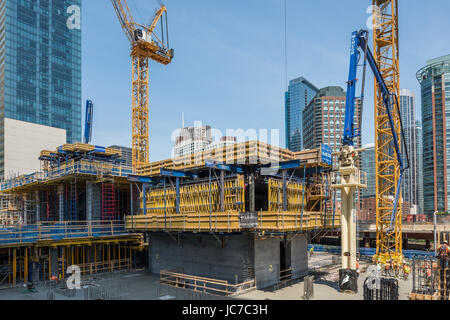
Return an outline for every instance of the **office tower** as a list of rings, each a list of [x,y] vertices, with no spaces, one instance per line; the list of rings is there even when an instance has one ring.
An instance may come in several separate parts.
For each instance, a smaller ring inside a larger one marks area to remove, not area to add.
[[[66,142],[71,143],[81,141],[81,29],[74,27],[70,22],[78,12],[72,8],[80,8],[82,0],[37,0],[33,1],[13,0],[0,0],[0,86],[0,127],[2,139],[0,143],[0,176],[5,175],[5,138],[8,134],[5,130],[5,118],[24,122],[23,127],[30,123],[46,127],[62,129],[66,131]],[[49,128],[41,129],[45,131]]]
[[[406,161],[408,154],[409,162],[409,169],[405,172],[402,183],[402,195],[403,201],[409,203],[411,206],[418,205],[417,182],[418,184],[417,175],[417,148],[416,125],[416,105],[414,93],[407,89],[401,89],[399,99],[400,107],[400,111],[404,132],[406,147],[402,149],[403,159]]]
[[[290,81],[288,90],[285,94],[285,122],[286,148],[295,152],[300,151],[304,149],[303,142],[303,127],[302,112],[319,91],[316,87],[303,77],[301,77]]]
[[[303,125],[304,149],[312,149],[319,148],[323,144],[329,145],[333,152],[338,152],[342,144],[344,130],[345,116],[346,94],[342,88],[337,86],[332,86],[321,89],[318,93],[303,111]],[[355,108],[355,125],[358,129],[361,123],[360,100],[357,98]],[[355,146],[361,148],[361,137],[355,138]]]
[[[450,172],[449,167],[450,160],[447,155],[450,150],[450,136],[447,115],[450,108],[450,55],[448,55],[428,61],[426,66],[417,72],[417,78],[421,86],[422,112],[423,160],[423,183],[424,213],[427,215],[432,215],[434,211],[442,212],[449,210],[449,201],[450,181],[449,176]]]

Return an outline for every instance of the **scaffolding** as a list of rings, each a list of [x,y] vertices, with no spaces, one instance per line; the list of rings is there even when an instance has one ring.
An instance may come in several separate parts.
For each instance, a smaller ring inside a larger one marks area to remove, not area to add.
[[[117,219],[116,194],[115,190],[114,185],[113,183],[102,183],[102,200],[101,198],[102,204],[102,220],[105,221],[109,221]]]

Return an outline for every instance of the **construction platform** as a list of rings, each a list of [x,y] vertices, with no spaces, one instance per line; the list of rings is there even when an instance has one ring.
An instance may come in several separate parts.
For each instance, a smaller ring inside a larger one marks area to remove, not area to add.
[[[1,213],[4,217],[0,235],[0,264],[4,265],[11,284],[27,279],[30,249],[37,253],[37,260],[41,260],[38,279],[62,274],[69,263],[80,263],[84,272],[106,271],[136,265],[129,262],[132,256],[138,261],[148,261],[147,268],[156,275],[163,271],[222,280],[229,284],[254,283],[257,288],[275,284],[286,277],[299,278],[307,273],[307,240],[309,231],[336,229],[340,226],[340,217],[332,201],[332,192],[330,188],[331,152],[327,147],[295,153],[258,142],[247,142],[181,158],[153,163],[140,168],[133,174],[130,168],[124,167],[117,151],[81,144],[63,146],[54,151],[43,151],[40,156],[42,172],[20,177],[1,183]]]
[[[308,150],[295,153],[255,141],[238,144],[171,160],[156,162],[139,168],[140,175],[128,179],[132,181],[141,182],[143,186],[139,212],[126,216],[127,229],[139,231],[230,233],[245,231],[266,232],[300,232],[314,230],[340,228],[340,218],[333,207],[329,208],[332,193],[330,185],[331,160],[320,150]]]
[[[54,277],[64,278],[68,266],[75,264],[80,267],[82,274],[90,274],[135,268],[143,260],[145,247],[143,235],[125,229],[124,218],[130,211],[130,206],[133,202],[127,177],[132,173],[131,168],[124,166],[118,150],[84,144],[63,145],[55,151],[42,150],[40,157],[42,171],[5,181],[0,184],[0,285],[11,285],[36,281],[44,281]],[[134,203],[138,203],[137,193]]]

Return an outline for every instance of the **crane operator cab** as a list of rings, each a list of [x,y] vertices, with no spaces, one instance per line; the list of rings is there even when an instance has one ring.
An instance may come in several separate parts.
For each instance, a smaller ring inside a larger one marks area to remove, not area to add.
[[[135,41],[137,42],[140,41],[152,42],[151,35],[152,34],[148,35],[147,32],[141,29],[136,29],[134,32]]]

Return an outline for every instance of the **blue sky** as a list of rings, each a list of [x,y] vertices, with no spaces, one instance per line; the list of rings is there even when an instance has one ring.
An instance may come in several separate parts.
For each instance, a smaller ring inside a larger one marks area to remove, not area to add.
[[[194,121],[200,120],[224,132],[228,129],[280,129],[280,144],[284,147],[284,93],[286,86],[284,48],[284,0],[164,0],[169,16],[170,45],[175,49],[175,59],[168,67],[151,62],[150,73],[150,159],[154,161],[171,157],[171,133],[181,126],[181,113],[185,113],[186,124],[193,125]],[[83,1],[82,16],[82,57],[83,100],[92,99],[95,105],[93,144],[106,146],[114,144],[131,146],[131,74],[130,45],[120,26],[110,0]],[[287,0],[288,52],[288,79],[304,76],[318,87],[339,85],[345,88],[348,74],[350,39],[352,31],[365,28],[369,14],[365,12],[372,1],[350,0],[341,1],[323,0]],[[450,53],[450,44],[447,34],[450,29],[450,2],[446,0],[400,0],[400,34],[401,86],[415,92],[420,116],[420,87],[414,74],[430,59]],[[374,142],[373,80],[371,76],[367,85],[364,115],[363,144]],[[137,22],[149,23],[158,4],[157,0],[127,0]]]

